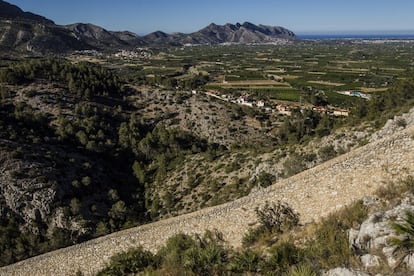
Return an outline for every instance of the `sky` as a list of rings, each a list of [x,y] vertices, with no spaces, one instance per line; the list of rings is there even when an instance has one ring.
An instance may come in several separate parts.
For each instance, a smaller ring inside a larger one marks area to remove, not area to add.
[[[396,31],[414,33],[414,0],[408,0],[5,0],[10,3],[18,6],[25,11],[29,11],[46,17],[61,25],[75,23],[91,23],[113,31],[122,31],[127,30],[142,35],[159,30],[167,33],[178,32],[189,33],[197,31],[213,22],[219,24],[243,22],[248,21],[255,24],[260,24],[285,27],[299,34],[310,34],[373,33],[380,32],[391,33]]]

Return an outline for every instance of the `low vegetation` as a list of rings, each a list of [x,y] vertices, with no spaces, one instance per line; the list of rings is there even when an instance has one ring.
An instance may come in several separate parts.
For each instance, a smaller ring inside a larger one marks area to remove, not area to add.
[[[153,255],[141,248],[113,257],[110,265],[99,274],[102,275],[124,275],[143,272],[149,275],[213,275],[248,273],[267,275],[320,275],[321,271],[327,270],[338,267],[346,267],[364,270],[355,251],[350,247],[348,233],[349,229],[357,227],[367,218],[369,213],[378,211],[378,209],[371,209],[360,200],[353,204],[331,215],[317,223],[312,223],[305,226],[298,225],[298,216],[286,203],[267,204],[256,211],[260,224],[258,228],[252,229],[246,234],[243,248],[236,250],[227,246],[218,232],[206,232],[202,237],[180,234],[169,239],[166,245]],[[401,200],[401,196],[413,195],[413,177],[387,186],[378,191],[381,209],[385,210],[391,206],[393,202]],[[388,241],[396,246],[396,250],[401,253],[402,258],[413,252],[412,237],[412,213],[407,213],[406,219],[402,222],[393,222],[392,226],[400,236]],[[147,261],[146,257],[142,259],[143,265],[129,266],[139,261],[133,256],[152,256],[151,260]],[[137,268],[129,271],[129,267]]]
[[[399,222],[395,221],[391,222],[391,227],[395,232],[398,236],[388,240],[389,244],[395,247],[393,253],[398,256],[399,264],[406,257],[414,253],[414,213],[411,211],[406,211],[405,217],[403,221]],[[397,263],[396,268],[400,265]]]
[[[256,187],[267,187],[282,177],[287,177],[339,154],[344,150],[331,146],[315,147],[315,152],[302,152],[303,147],[334,132],[342,127],[380,127],[388,119],[414,105],[414,81],[409,61],[411,57],[410,44],[371,45],[346,43],[342,45],[301,42],[290,46],[228,46],[151,49],[152,56],[128,61],[104,55],[95,58],[96,63],[80,61],[79,57],[9,58],[0,60],[0,159],[6,186],[22,195],[34,195],[42,199],[42,206],[33,206],[31,198],[9,198],[7,194],[0,193],[0,237],[1,243],[0,264],[4,265],[42,253],[126,228],[235,199],[247,194]],[[229,269],[229,262],[247,262],[242,265],[252,271],[260,269],[261,258],[254,249],[255,241],[285,234],[266,227],[255,232],[247,244],[254,246],[243,254],[227,252],[224,245],[223,265],[213,269]],[[207,96],[203,92],[210,90],[235,97],[248,94],[255,101],[262,99],[270,109],[282,104],[290,106],[291,117],[253,107],[243,106]],[[351,109],[349,117],[336,117],[317,111],[313,107]],[[298,257],[282,271],[313,269],[311,265],[299,265],[303,252],[298,248]],[[371,100],[341,95],[337,91],[362,90],[370,91]],[[275,173],[265,169],[255,170],[280,161],[281,172]],[[280,251],[297,250],[289,240]],[[390,59],[396,51],[408,57],[402,60]],[[159,261],[147,264],[156,270],[164,266]],[[58,216],[65,218],[65,224],[56,224]],[[387,70],[383,68],[401,68],[405,70]],[[186,267],[194,273],[205,273]],[[399,125],[403,127],[407,123],[400,120]]]

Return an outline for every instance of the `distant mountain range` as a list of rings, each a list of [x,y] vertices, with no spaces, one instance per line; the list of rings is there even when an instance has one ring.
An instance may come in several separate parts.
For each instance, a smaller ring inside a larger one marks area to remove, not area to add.
[[[213,23],[206,27],[196,32],[190,34],[176,33],[170,35],[159,31],[150,34],[143,37],[142,38],[150,44],[197,44],[209,44],[232,43],[239,43],[243,44],[252,43],[266,43],[278,41],[281,39],[295,39],[295,34],[291,31],[282,27],[278,27],[261,25],[256,25],[246,22],[242,24],[238,23],[234,25],[233,24],[217,25]]]
[[[0,51],[25,51],[37,53],[60,53],[78,50],[104,50],[118,48],[124,49],[145,46],[178,46],[188,44],[209,44],[232,43],[246,44],[251,43],[267,43],[276,42],[285,39],[291,40],[296,38],[295,34],[291,31],[282,27],[255,25],[251,23],[217,25],[213,23],[198,31],[190,34],[178,33],[169,34],[159,31],[143,36],[139,36],[131,32],[113,32],[92,24],[78,23],[64,26],[56,24],[51,20],[39,15],[22,11],[19,7],[0,0]]]

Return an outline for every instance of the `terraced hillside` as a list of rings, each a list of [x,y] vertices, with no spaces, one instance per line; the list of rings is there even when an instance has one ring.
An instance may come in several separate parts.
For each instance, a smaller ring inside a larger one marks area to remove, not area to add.
[[[249,227],[256,223],[255,207],[264,205],[266,201],[283,200],[290,204],[294,209],[300,213],[301,222],[306,223],[317,220],[331,212],[374,192],[386,182],[404,177],[414,171],[414,126],[409,126],[385,137],[374,139],[371,143],[290,178],[281,181],[267,188],[256,191],[238,200],[225,204],[123,231],[63,249],[32,258],[0,269],[0,275],[72,275],[79,271],[87,275],[92,275],[104,267],[113,255],[139,245],[154,252],[170,237],[180,232],[189,233],[202,233],[207,229],[216,229],[222,232],[225,239],[233,246],[240,246],[242,237]]]

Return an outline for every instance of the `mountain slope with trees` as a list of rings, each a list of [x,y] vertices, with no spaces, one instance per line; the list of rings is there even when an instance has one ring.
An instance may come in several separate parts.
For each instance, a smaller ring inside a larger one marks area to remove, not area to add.
[[[130,49],[143,46],[165,46],[172,45],[179,46],[187,43],[196,44],[241,43],[262,43],[273,42],[283,39],[294,39],[295,35],[290,31],[281,27],[274,27],[261,25],[257,26],[250,23],[220,26],[213,24],[197,32],[190,34],[177,33],[173,34],[168,34],[157,32],[142,37],[130,32],[113,32],[92,24],[78,23],[63,26],[57,25],[52,21],[41,16],[29,12],[25,12],[16,6],[0,0],[0,49],[9,52],[13,51],[38,54],[47,53],[64,53],[79,50],[107,50],[112,51],[122,49]]]
[[[289,176],[335,156],[340,150],[334,146],[321,148],[322,143],[311,146],[316,152],[307,151],[301,144],[312,138],[329,134],[333,126],[314,116],[314,124],[308,124],[312,114],[298,114],[285,120],[277,137],[257,135],[259,126],[249,124],[257,114],[223,102],[209,102],[208,98],[178,91],[158,92],[158,96],[139,91],[126,84],[114,71],[89,63],[72,63],[62,59],[29,59],[19,62],[4,63],[0,73],[0,155],[1,187],[0,202],[2,210],[1,239],[5,241],[1,260],[5,264],[131,226],[221,203],[247,194],[257,186],[269,186],[278,178]],[[412,106],[414,97],[413,80],[403,80],[389,91],[377,94],[375,98],[356,109],[348,123],[357,124],[366,120],[376,120],[380,124],[395,113]],[[230,125],[233,132],[208,135],[204,129],[214,123],[225,131]],[[276,173],[273,169],[277,160],[283,160],[281,170]],[[193,113],[200,117],[199,121],[185,115]],[[401,126],[407,126],[408,121],[398,120]],[[325,128],[322,132],[317,131],[319,127]],[[352,140],[355,147],[359,140]],[[234,107],[239,114],[235,118]],[[272,148],[271,154],[265,147]]]

